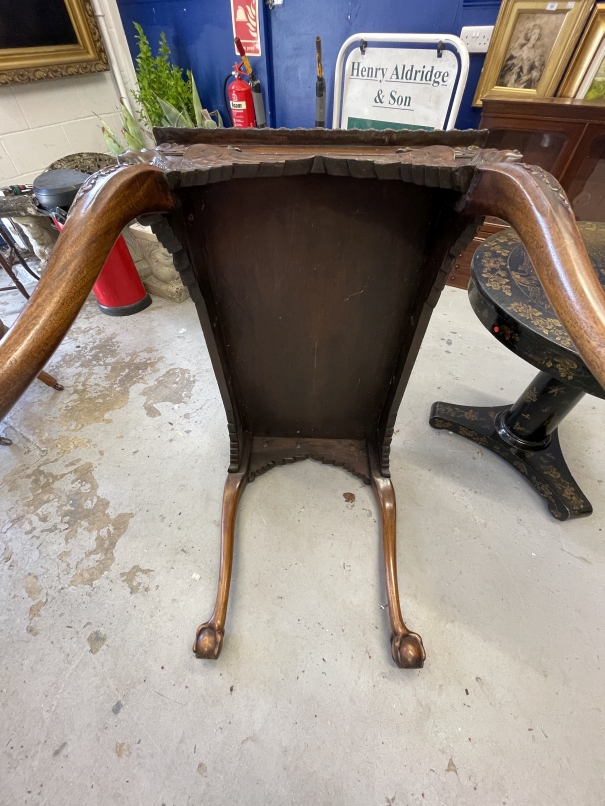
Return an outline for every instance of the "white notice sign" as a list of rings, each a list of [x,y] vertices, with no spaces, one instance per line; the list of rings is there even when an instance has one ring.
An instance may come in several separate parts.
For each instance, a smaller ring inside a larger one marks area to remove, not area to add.
[[[408,129],[443,129],[458,73],[458,60],[452,51],[443,48],[440,58],[436,48],[375,48],[367,47],[363,55],[358,47],[350,53],[346,61],[345,68],[341,124],[343,128]]]

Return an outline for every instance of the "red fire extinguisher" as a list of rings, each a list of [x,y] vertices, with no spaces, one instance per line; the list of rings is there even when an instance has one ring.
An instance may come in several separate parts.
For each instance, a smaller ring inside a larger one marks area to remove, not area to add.
[[[234,65],[232,75],[236,78],[228,87],[228,96],[229,108],[233,126],[237,128],[243,128],[256,127],[253,99],[251,88],[249,83],[242,79],[248,75],[243,70],[243,63]]]

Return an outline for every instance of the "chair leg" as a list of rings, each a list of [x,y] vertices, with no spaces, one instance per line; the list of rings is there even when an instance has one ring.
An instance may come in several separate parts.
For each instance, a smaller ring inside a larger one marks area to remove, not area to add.
[[[214,609],[211,619],[198,627],[193,650],[197,658],[206,659],[218,659],[222,648],[230,587],[232,568],[235,524],[238,504],[247,481],[248,466],[246,461],[243,472],[232,473],[228,474],[225,484],[223,497],[221,527],[221,550],[219,578],[217,595]]]
[[[31,298],[29,294],[14,272],[10,264],[0,252],[0,267],[2,267],[14,284],[16,289],[27,299]]]
[[[60,391],[64,390],[64,386],[58,382],[55,378],[45,371],[41,371],[38,375],[37,378],[48,386],[57,390]],[[7,327],[0,319],[0,339],[4,337],[8,331]],[[1,444],[9,444],[7,443],[0,443]]]
[[[393,659],[399,668],[422,668],[426,657],[426,653],[420,636],[408,630],[405,624],[401,613],[398,588],[396,560],[396,504],[395,493],[391,480],[381,475],[377,463],[371,455],[372,486],[381,510],[382,521],[383,543],[387,597],[391,629],[391,650]]]
[[[64,390],[64,386],[57,381],[54,377],[45,371],[41,371],[38,375],[37,378],[46,385],[56,390],[60,391]]]

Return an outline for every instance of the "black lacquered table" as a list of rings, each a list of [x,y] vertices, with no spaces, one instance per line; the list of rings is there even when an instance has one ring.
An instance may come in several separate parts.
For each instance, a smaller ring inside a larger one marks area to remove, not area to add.
[[[437,429],[446,429],[488,448],[517,469],[546,500],[551,513],[560,520],[591,515],[593,508],[568,469],[559,443],[558,426],[586,393],[605,399],[605,393],[580,357],[569,335],[555,314],[535,273],[524,246],[513,229],[507,229],[487,239],[476,252],[472,261],[469,297],[472,307],[484,325],[502,344],[541,371],[513,405],[494,407],[461,406],[443,402],[433,403],[429,424]],[[581,221],[578,225],[600,283],[605,287],[605,224]]]

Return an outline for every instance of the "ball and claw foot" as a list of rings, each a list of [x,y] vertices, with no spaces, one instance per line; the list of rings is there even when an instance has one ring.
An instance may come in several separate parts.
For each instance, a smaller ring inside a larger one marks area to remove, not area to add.
[[[216,630],[210,623],[205,623],[198,627],[195,642],[193,646],[193,651],[197,658],[204,659],[217,659],[221,652],[224,634],[224,630]]]
[[[418,634],[410,632],[403,635],[392,634],[391,639],[391,648],[393,660],[399,668],[409,669],[422,668],[426,658],[426,654],[421,637]]]

